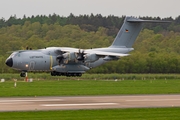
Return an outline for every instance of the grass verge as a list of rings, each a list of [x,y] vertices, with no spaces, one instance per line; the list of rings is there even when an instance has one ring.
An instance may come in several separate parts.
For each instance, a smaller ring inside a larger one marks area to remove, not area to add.
[[[33,82],[29,82],[19,81],[16,83],[16,87],[14,87],[14,81],[8,81],[1,83],[0,84],[0,97],[25,96],[67,96],[88,95],[115,95],[136,94],[179,94],[180,92],[180,80],[175,79],[177,80],[116,80],[65,80],[43,80],[37,81],[39,80],[34,80]]]
[[[116,120],[120,119],[125,120],[167,120],[179,120],[180,116],[180,108],[136,108],[128,109],[130,108],[126,109],[112,109],[92,110],[75,110],[55,111],[40,111],[20,112],[1,112],[0,115],[0,119],[3,120],[47,120],[62,120],[60,119],[67,120],[97,120],[101,119],[106,120]]]

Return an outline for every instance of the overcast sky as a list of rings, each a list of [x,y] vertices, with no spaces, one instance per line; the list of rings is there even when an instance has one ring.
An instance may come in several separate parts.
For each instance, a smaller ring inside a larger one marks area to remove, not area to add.
[[[165,18],[166,17],[171,17],[175,18],[179,16],[180,14],[180,0],[0,0],[0,18],[4,18],[7,20],[12,14],[12,16],[16,15],[17,18],[22,18],[25,14],[27,18],[28,17],[39,15],[47,15],[55,13],[61,16],[67,16],[71,13],[72,13],[77,16],[81,14],[82,15],[86,14],[90,15],[91,13],[96,14],[100,14],[104,16],[112,15],[119,16],[125,15],[138,17],[139,16],[148,16]]]

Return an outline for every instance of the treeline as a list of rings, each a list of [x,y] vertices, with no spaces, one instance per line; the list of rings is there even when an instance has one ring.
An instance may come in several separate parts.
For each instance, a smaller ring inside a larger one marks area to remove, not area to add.
[[[99,27],[103,27],[107,28],[111,30],[108,34],[111,35],[117,34],[116,33],[121,25],[122,25],[122,20],[124,17],[125,16],[120,17],[112,16],[104,17],[100,14],[94,15],[93,14],[89,15],[85,15],[75,16],[71,13],[68,17],[58,16],[60,15],[55,14],[47,16],[43,15],[38,16],[40,15],[28,17],[24,16],[21,20],[21,18],[17,18],[15,15],[10,17],[8,20],[0,19],[0,28],[2,27],[6,27],[14,25],[24,25],[25,22],[28,21],[32,23],[38,22],[41,24],[45,24],[49,25],[54,24],[58,24],[62,26],[69,25],[76,25],[80,26],[80,28],[86,31],[97,31]]]
[[[63,26],[71,24],[72,25],[76,25],[80,26],[81,29],[87,31],[97,31],[99,27],[104,27],[108,29],[107,34],[107,35],[111,36],[115,36],[122,24],[125,17],[126,16],[119,17],[112,15],[107,16],[103,16],[100,14],[93,15],[95,14],[87,15],[82,15],[76,16],[71,13],[70,15],[66,17],[60,16],[56,14],[51,15],[51,13],[49,16],[41,15],[34,16],[28,17],[24,16],[23,18],[17,18],[16,15],[12,16],[7,20],[3,19],[4,18],[0,19],[0,28],[15,25],[24,25],[26,21],[28,21],[32,23],[37,22],[38,22],[41,24],[48,24],[46,25],[57,24],[57,23],[62,26]],[[174,19],[171,17],[164,18],[156,17],[151,17],[145,16],[147,17],[139,17],[139,18],[151,20],[165,20],[172,21],[172,24],[167,24],[153,23],[149,23],[145,25],[145,28],[150,29],[156,32],[157,33],[163,30],[172,30],[176,32],[180,32],[180,16],[179,16]]]
[[[123,22],[124,17],[118,17],[112,16],[104,17],[100,15],[89,15],[75,16],[71,14],[67,17],[60,17],[59,15],[53,14],[54,15],[44,16],[28,17],[28,19],[25,15],[23,19],[18,19],[14,16],[12,16],[7,20],[1,19],[0,22],[0,69],[0,73],[9,72],[16,72],[8,67],[4,64],[5,59],[11,54],[8,52],[22,49],[26,49],[27,46],[36,49],[40,49],[46,47],[54,46],[61,47],[73,47],[85,49],[91,48],[104,47],[109,46],[112,42],[120,27]],[[180,20],[180,16],[175,19],[169,18],[165,18],[163,19],[159,18],[143,17],[143,19],[147,19],[168,20],[173,22],[169,24],[158,24],[160,23],[152,24],[145,24],[144,28],[138,37],[134,45],[135,51],[132,52],[130,56],[119,59],[121,60],[111,62],[104,65],[96,68],[89,71],[89,73],[180,73]]]

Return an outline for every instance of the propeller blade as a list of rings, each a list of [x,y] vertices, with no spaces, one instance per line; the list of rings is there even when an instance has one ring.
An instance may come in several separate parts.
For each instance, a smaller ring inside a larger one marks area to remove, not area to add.
[[[59,55],[55,58],[58,60],[59,66],[61,64],[64,58],[63,55]]]
[[[78,52],[77,60],[82,61],[84,61],[85,57],[84,56],[85,54],[83,49],[81,53],[81,50],[79,48],[79,54]]]

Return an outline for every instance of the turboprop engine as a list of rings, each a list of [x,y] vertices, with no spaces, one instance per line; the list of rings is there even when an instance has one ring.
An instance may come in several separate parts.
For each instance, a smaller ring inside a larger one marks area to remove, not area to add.
[[[58,60],[59,64],[67,64],[69,62],[76,62],[80,61],[85,62],[93,62],[99,59],[99,57],[95,54],[87,54],[85,55],[82,51],[82,53],[68,52],[70,53],[65,53],[61,55],[58,55],[56,59]]]
[[[73,62],[77,61],[76,53],[75,52],[71,52],[69,53],[65,53],[61,55],[58,55],[56,59],[58,60],[59,64],[69,63],[67,62],[71,61],[75,61]]]

